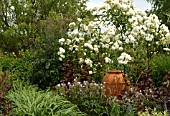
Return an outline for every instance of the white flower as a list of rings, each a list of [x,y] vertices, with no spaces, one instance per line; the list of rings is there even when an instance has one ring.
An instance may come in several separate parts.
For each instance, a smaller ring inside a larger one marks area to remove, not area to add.
[[[135,15],[135,11],[131,8],[130,7],[126,14],[129,15]]]
[[[99,50],[97,45],[94,45],[94,51],[97,53],[99,53]]]
[[[125,39],[125,43],[128,43],[126,44],[130,43],[130,41],[127,37],[127,39]]]
[[[102,44],[102,48],[109,48],[109,44]]]
[[[122,41],[118,40],[116,42],[120,45],[122,45]]]
[[[79,33],[78,29],[76,29],[71,33],[73,36],[77,36]]]
[[[79,38],[76,37],[75,40],[77,42],[81,41],[79,39]]]
[[[151,42],[154,38],[154,36],[150,34],[147,34],[145,39],[146,41]]]
[[[77,45],[73,45],[74,50],[77,51],[78,51],[78,46]]]
[[[81,22],[82,20],[83,19],[77,18],[77,21]]]
[[[89,49],[93,50],[93,46],[89,43],[85,43],[84,46],[89,48]]]
[[[59,87],[61,87],[61,85],[59,84],[56,85]]]
[[[71,44],[69,47],[70,52],[71,51],[73,50],[73,46]]]
[[[170,50],[170,48],[164,48],[162,49],[169,52]]]
[[[60,46],[58,53],[58,55],[64,54],[65,53],[65,49],[64,49],[61,47]]]
[[[75,22],[73,22],[69,24],[69,27],[73,29],[76,25]]]
[[[83,37],[79,37],[80,42],[81,41],[84,41],[84,38]]]
[[[65,58],[65,55],[61,54],[60,56],[61,58]]]
[[[84,61],[84,59],[83,58],[79,58],[79,62],[81,65]]]
[[[61,62],[63,60],[60,56],[59,59]]]
[[[86,56],[86,52],[83,52],[84,56]]]
[[[135,39],[132,35],[130,35],[128,36],[129,40],[130,43],[134,43]]]
[[[118,60],[118,63],[121,64],[125,65],[129,62],[126,60]]]
[[[61,60],[62,62],[63,58],[65,58],[64,52],[65,54],[65,49],[64,49],[61,47],[60,46],[58,53],[60,62]]]
[[[132,23],[135,21],[131,18],[127,20],[131,23]]]
[[[112,50],[116,50],[116,49],[113,45],[111,48]]]
[[[109,43],[110,42],[110,38],[107,36],[105,34],[101,40],[102,42],[106,42]]]
[[[149,42],[153,41],[152,40],[152,38],[150,37],[146,37],[145,40]]]
[[[113,5],[119,8],[120,6],[119,0],[114,0],[113,3]]]
[[[158,40],[156,43],[156,45],[159,45],[160,44]]]
[[[164,24],[163,23],[160,27],[160,33],[161,31],[164,35],[165,34],[169,33],[169,31],[168,27]]]
[[[108,35],[111,37],[115,35],[115,26],[110,27],[112,28],[108,28]]]
[[[103,3],[101,8],[103,8],[107,10],[111,9],[110,8],[110,5],[105,3]]]
[[[125,12],[126,11],[129,9],[129,6],[125,4],[121,4],[120,8],[121,6],[121,10],[122,8]]]
[[[119,51],[123,51],[123,47],[119,47],[118,49]]]
[[[94,63],[88,58],[86,58],[85,61],[85,63],[91,67],[92,67],[92,63]]]
[[[93,72],[91,71],[89,71],[89,74],[93,74]]]
[[[59,38],[59,42],[62,46],[65,41],[64,37],[63,39],[62,37],[60,40]]]
[[[128,63],[128,62],[132,60],[131,56],[128,54],[124,52],[120,55],[121,56],[117,58],[119,64],[123,64],[124,65]]]
[[[71,40],[70,39],[66,39],[66,40],[65,44],[68,45],[72,44],[71,43]]]
[[[115,49],[118,49],[119,47],[118,41],[117,43],[116,41],[113,45]]]
[[[11,6],[11,9],[14,10],[16,8],[13,6]]]
[[[110,58],[106,57],[105,58],[105,63],[111,63],[112,61]]]

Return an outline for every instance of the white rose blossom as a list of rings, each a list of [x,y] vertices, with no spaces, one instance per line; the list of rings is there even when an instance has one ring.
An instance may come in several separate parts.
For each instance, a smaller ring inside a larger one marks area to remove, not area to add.
[[[69,25],[69,27],[73,29],[76,25],[75,22],[71,22]]]
[[[130,61],[132,60],[132,57],[128,54],[124,52],[117,58],[119,64],[121,64],[125,65]]]
[[[90,76],[92,73],[93,75],[93,71],[89,71]]]
[[[110,58],[106,57],[105,58],[105,63],[112,63],[112,60]]]
[[[92,61],[88,58],[86,58],[85,61],[85,63],[91,67],[92,67],[92,65],[93,61]]]
[[[70,39],[66,39],[65,43],[66,45],[70,45],[72,41]]]
[[[132,0],[106,0],[106,2],[100,6],[98,6],[90,11],[95,15],[93,20],[89,19],[88,18],[88,22],[84,22],[85,20],[77,17],[78,24],[74,22],[69,24],[70,29],[69,30],[67,39],[60,39],[59,42],[62,47],[68,46],[69,50],[71,54],[78,54],[78,63],[86,63],[89,67],[93,67],[93,71],[97,67],[99,62],[96,62],[97,58],[104,60],[106,64],[114,61],[108,57],[114,56],[117,52],[124,51],[130,52],[131,49],[143,46],[148,42],[150,46],[153,43],[159,46],[163,44],[165,52],[170,50],[167,46],[168,42],[170,45],[170,34],[167,26],[161,23],[156,15],[147,13],[138,9],[132,4]],[[126,64],[132,60],[131,56],[124,52],[118,58],[114,58],[115,61],[117,59],[119,64]],[[63,59],[64,52],[61,48],[58,53],[61,57]],[[118,18],[123,19],[123,18],[128,19],[122,22],[125,24],[119,24]],[[110,13],[110,9],[115,16],[113,17]],[[163,39],[157,39],[161,37]],[[119,17],[120,15],[121,13],[121,17]],[[101,67],[105,65],[101,65]],[[139,50],[141,49],[136,49]]]
[[[64,44],[65,40],[66,39],[62,38],[60,40],[59,38],[59,42],[62,46]]]
[[[65,58],[64,52],[65,54],[65,49],[64,49],[61,47],[60,46],[58,53],[60,62],[61,61]]]
[[[93,50],[93,46],[89,43],[85,43],[84,46],[89,48],[89,49]]]
[[[170,48],[163,48],[163,50],[170,52]]]
[[[84,59],[83,58],[79,58],[79,62],[81,65],[84,61]]]

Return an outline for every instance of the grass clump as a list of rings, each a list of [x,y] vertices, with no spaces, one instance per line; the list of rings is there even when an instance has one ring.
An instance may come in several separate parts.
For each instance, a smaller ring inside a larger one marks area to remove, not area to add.
[[[8,98],[13,101],[13,105],[14,105],[17,107],[11,111],[14,112],[15,115],[20,116],[85,116],[85,114],[79,111],[78,107],[65,99],[62,97],[58,95],[55,96],[50,92],[46,90],[47,91],[39,91],[37,87],[33,86],[26,85],[21,82],[18,82],[18,81],[14,83],[14,86],[13,91],[12,91],[8,94]]]

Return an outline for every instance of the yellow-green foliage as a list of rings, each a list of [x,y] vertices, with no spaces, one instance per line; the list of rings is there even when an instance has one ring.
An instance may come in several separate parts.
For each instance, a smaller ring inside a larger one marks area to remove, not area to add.
[[[69,101],[62,97],[58,95],[54,96],[51,92],[47,91],[42,91],[38,90],[38,88],[34,86],[30,86],[22,83],[22,82],[17,81],[14,85],[13,90],[9,93],[7,97],[11,100],[14,106],[17,106],[11,111],[17,116],[86,116],[84,113],[80,112],[77,106],[73,104]]]
[[[149,109],[145,109],[147,110],[144,112],[138,112],[138,115],[141,116],[167,116],[167,111],[161,112],[157,112],[155,107],[154,110],[150,112],[149,113]]]

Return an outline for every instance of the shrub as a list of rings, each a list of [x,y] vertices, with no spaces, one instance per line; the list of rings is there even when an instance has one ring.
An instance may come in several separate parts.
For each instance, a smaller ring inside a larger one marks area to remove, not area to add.
[[[0,64],[3,72],[11,73],[10,74],[11,80],[12,78],[14,79],[18,78],[23,79],[23,77],[28,80],[29,76],[30,77],[32,70],[32,64],[31,66],[30,62],[27,61],[20,58],[17,58],[13,56],[8,56],[8,55],[0,57]]]
[[[170,76],[167,70],[166,75],[163,79],[161,86],[157,87],[156,87],[152,78],[151,77],[151,70],[148,70],[147,73],[141,72],[139,78],[138,76],[138,80],[134,82],[131,81],[131,91],[129,91],[126,95],[121,97],[121,101],[125,101],[125,103],[131,104],[132,107],[137,107],[138,111],[145,111],[145,108],[149,108],[153,110],[156,108],[158,112],[166,110],[165,107],[165,98],[167,98],[170,94],[169,87],[170,87],[169,83],[170,79]]]
[[[62,97],[58,95],[54,96],[51,92],[47,91],[38,91],[38,88],[34,86],[30,86],[26,84],[23,84],[23,82],[16,81],[14,84],[13,90],[9,93],[7,97],[13,102],[13,104],[17,106],[16,108],[11,111],[16,115],[21,116],[61,116],[84,116],[85,114],[79,111],[78,107],[65,99]]]
[[[32,76],[30,78],[30,82],[33,84],[37,84],[39,88],[45,89],[46,87],[53,86],[59,83],[62,78],[62,74],[63,62],[59,61],[58,58],[57,50],[58,48],[58,43],[57,39],[59,38],[53,36],[49,36],[49,37],[42,39],[40,43],[38,42],[36,45],[36,47],[33,53],[32,61],[31,61],[33,68]]]
[[[104,93],[104,89],[105,90],[101,84],[98,84],[94,82],[89,82],[85,81],[82,83],[75,79],[73,83],[68,82],[67,84],[63,83],[57,85],[56,88],[57,92],[75,104],[79,107],[81,111],[85,112],[89,115],[94,116],[106,115],[110,116],[115,115],[131,115],[129,116],[137,115],[138,112],[144,112],[145,108],[149,108],[152,110],[157,109],[157,112],[161,112],[165,110],[164,107],[164,98],[168,97],[170,92],[169,91],[169,86],[170,76],[168,72],[166,72],[166,76],[163,79],[162,83],[160,87],[156,87],[153,80],[151,78],[151,70],[145,70],[147,71],[139,70],[139,74],[137,78],[137,81],[131,81],[131,89],[127,94],[125,91],[124,95],[120,95],[113,97],[106,97]]]
[[[132,116],[136,114],[135,110],[133,108],[129,108],[132,106],[124,105],[120,105],[118,101],[113,97],[108,98],[104,95],[102,85],[98,84],[94,82],[88,83],[90,82],[85,81],[82,83],[76,80],[72,83],[72,84],[68,82],[68,84],[61,83],[63,84],[56,86],[57,93],[65,97],[70,101],[78,106],[81,111],[86,113],[90,116],[119,116],[121,115]]]
[[[154,80],[156,84],[156,86],[160,86],[161,82],[162,82],[164,77],[165,77],[166,73],[165,74],[166,70],[169,71],[170,71],[170,55],[161,55],[163,54],[159,55],[154,58],[153,59],[151,64],[151,68],[153,69],[151,73],[152,77]]]
[[[93,18],[88,17],[84,18],[77,18],[77,23],[76,21],[69,24],[68,37],[59,39],[60,47],[58,50],[60,56],[59,58],[60,60],[69,59],[73,64],[74,70],[81,73],[81,68],[85,64],[89,72],[94,74],[90,76],[97,82],[101,82],[103,76],[103,72],[121,66],[118,64],[123,64],[124,66],[130,62],[134,65],[138,64],[139,66],[144,64],[148,67],[150,67],[150,62],[153,57],[158,53],[162,52],[164,50],[169,51],[169,45],[170,41],[169,40],[170,34],[168,28],[163,24],[161,22],[155,14],[151,14],[141,10],[137,9],[133,6],[133,2],[130,0],[123,1],[123,0],[116,1],[112,0],[108,0],[103,4],[90,10]]]

